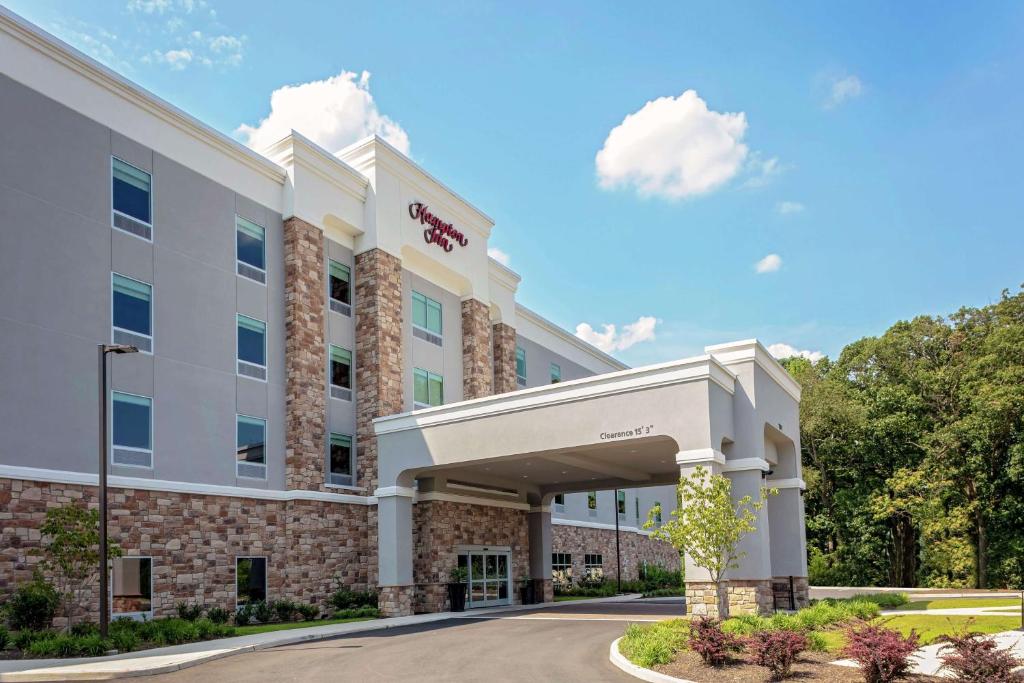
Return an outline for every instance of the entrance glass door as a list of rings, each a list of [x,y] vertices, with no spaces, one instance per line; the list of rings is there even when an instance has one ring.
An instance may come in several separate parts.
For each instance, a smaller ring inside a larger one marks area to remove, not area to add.
[[[459,566],[467,568],[469,585],[467,607],[472,608],[511,604],[510,563],[510,551],[483,551],[466,551],[459,555]]]

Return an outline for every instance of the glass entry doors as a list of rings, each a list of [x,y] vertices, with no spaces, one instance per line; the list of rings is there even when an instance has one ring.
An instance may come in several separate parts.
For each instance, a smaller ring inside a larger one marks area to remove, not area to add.
[[[468,608],[486,607],[511,604],[510,552],[502,550],[473,550],[469,551],[461,551],[458,560],[459,566],[467,568],[469,582],[467,604]]]

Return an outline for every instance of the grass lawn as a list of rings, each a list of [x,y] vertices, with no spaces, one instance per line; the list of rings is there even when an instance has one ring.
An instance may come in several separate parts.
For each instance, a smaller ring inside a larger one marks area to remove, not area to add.
[[[927,601],[916,601],[896,609],[905,610],[924,610],[970,608],[1009,607],[1015,607],[1019,609],[1021,602],[1019,598],[955,598],[953,599],[942,599]]]
[[[920,636],[922,646],[931,643],[939,636],[968,630],[972,632],[994,633],[1021,628],[1021,619],[1016,616],[983,616],[979,617],[963,616],[922,615],[903,615],[887,617],[880,617],[875,621],[906,635],[914,628]]]
[[[330,619],[300,622],[274,623],[236,627],[236,636],[250,635],[255,634],[283,630],[288,630],[300,628],[306,628],[361,621],[365,621],[374,619],[374,617],[356,617],[354,618]]]

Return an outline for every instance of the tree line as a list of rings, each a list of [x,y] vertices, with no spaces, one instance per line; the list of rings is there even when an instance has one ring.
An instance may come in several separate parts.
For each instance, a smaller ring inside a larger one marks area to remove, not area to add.
[[[1013,294],[1005,290],[997,302],[978,308],[966,307],[947,317],[921,316],[894,324],[880,336],[863,338],[846,346],[835,361],[789,358],[783,363],[803,387],[800,415],[810,580],[813,585],[968,587],[1024,587],[1024,290]]]

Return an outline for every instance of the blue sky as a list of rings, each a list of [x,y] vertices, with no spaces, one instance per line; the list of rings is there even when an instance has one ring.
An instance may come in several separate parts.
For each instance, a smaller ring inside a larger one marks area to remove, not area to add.
[[[987,303],[1024,281],[1024,188],[1024,3],[727,3],[643,5],[620,3],[266,3],[189,0],[114,0],[102,3],[5,0],[7,6],[208,123],[244,141],[271,112],[271,93],[283,86],[327,82],[285,92],[263,133],[291,123],[332,150],[371,129],[407,145],[413,158],[497,221],[491,240],[523,277],[519,299],[569,330],[584,322],[599,334],[611,323],[616,333],[595,339],[632,365],[698,353],[704,345],[748,337],[835,356],[848,341],[881,332],[897,319]]]

